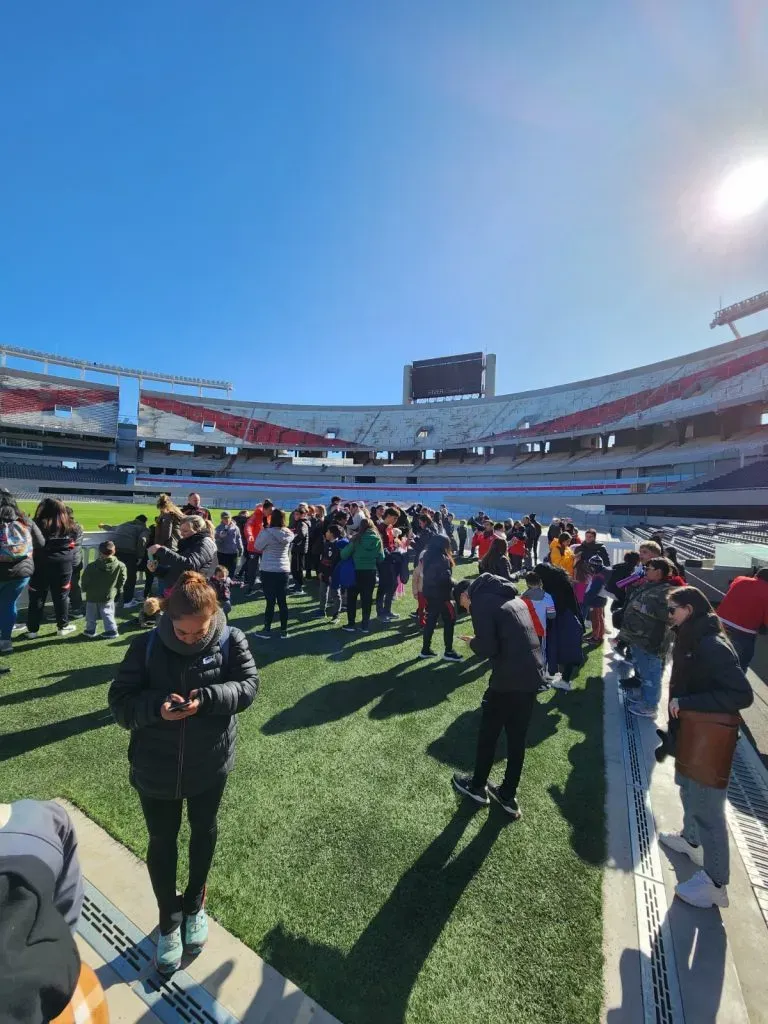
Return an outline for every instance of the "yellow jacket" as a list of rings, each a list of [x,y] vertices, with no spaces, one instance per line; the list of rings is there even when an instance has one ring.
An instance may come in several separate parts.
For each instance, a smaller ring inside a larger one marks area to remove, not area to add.
[[[553,539],[550,545],[550,556],[551,564],[563,568],[570,577],[573,577],[574,567],[574,555],[572,549],[567,546],[562,552],[560,546],[558,539]]]

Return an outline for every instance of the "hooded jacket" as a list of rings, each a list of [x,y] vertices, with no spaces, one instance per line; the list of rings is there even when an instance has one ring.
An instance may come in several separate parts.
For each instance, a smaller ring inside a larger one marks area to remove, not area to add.
[[[471,604],[470,608],[475,635],[470,645],[474,653],[489,660],[491,665],[489,688],[501,692],[535,692],[542,682],[543,664],[540,645],[528,606],[518,597],[516,588],[510,583],[488,574],[483,574],[471,583],[468,592]]]
[[[182,573],[189,570],[199,572],[209,579],[218,564],[216,545],[207,531],[200,531],[180,540],[176,552],[162,546],[156,553],[155,558],[161,566],[168,569],[163,578],[163,586],[166,590],[173,586]]]
[[[373,528],[368,530],[363,534],[352,538],[350,544],[343,548],[340,556],[343,561],[351,557],[356,570],[375,570],[379,559],[383,558],[383,549],[380,536],[377,530]]]
[[[290,554],[294,536],[293,532],[288,527],[266,527],[259,532],[254,542],[254,546],[250,550],[261,554],[261,572],[287,573],[290,571]]]
[[[98,557],[88,564],[83,573],[81,580],[81,588],[88,602],[93,602],[101,604],[113,601],[122,590],[127,578],[126,566],[114,556]]]
[[[196,795],[211,787],[233,769],[237,728],[235,716],[250,706],[258,691],[259,677],[245,635],[235,627],[230,628],[228,655],[225,663],[219,638],[225,625],[224,615],[220,610],[217,614],[215,636],[201,649],[187,647],[169,638],[172,624],[167,615],[163,616],[157,629],[133,640],[109,690],[108,703],[115,721],[132,732],[129,747],[130,781],[139,791],[159,799],[177,799]],[[180,721],[165,721],[159,710],[170,692],[186,698],[195,688],[200,692],[201,706],[196,714]]]
[[[444,539],[436,538],[431,540],[425,550],[422,562],[422,591],[428,600],[450,600],[452,584],[452,567],[451,562],[444,550]]]
[[[712,613],[687,623],[685,631],[678,630],[678,639],[675,645],[670,683],[670,696],[677,699],[680,709],[708,712],[735,713],[751,705],[754,699],[753,692],[732,646],[722,632],[716,615]]]
[[[104,527],[113,531],[113,539],[117,551],[135,555],[138,559],[143,555],[149,538],[149,533],[146,523],[137,519],[122,523],[115,527]]]

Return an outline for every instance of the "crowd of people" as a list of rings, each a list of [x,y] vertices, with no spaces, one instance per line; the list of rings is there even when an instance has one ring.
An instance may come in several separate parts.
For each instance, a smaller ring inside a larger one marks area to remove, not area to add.
[[[162,494],[153,525],[144,514],[110,528],[112,534],[82,573],[82,531],[68,506],[47,496],[29,518],[6,490],[0,493],[0,653],[11,653],[18,597],[29,587],[26,637],[37,637],[47,594],[51,594],[59,637],[72,634],[71,605],[84,606],[86,638],[94,638],[101,617],[104,637],[117,637],[116,605],[140,609],[138,624],[151,628],[134,638],[109,690],[109,705],[116,722],[131,731],[130,780],[138,793],[149,836],[147,863],[161,921],[156,964],[164,974],[177,970],[184,949],[199,950],[207,940],[204,889],[216,846],[218,808],[233,764],[237,717],[256,698],[259,678],[246,634],[227,622],[235,592],[264,600],[263,625],[251,636],[261,641],[290,638],[290,597],[306,595],[306,580],[317,578],[315,615],[349,633],[369,634],[374,614],[384,628],[397,623],[421,633],[420,659],[435,660],[434,633],[441,623],[445,661],[463,661],[455,647],[457,615],[468,614],[473,629],[459,638],[491,667],[482,707],[473,775],[453,775],[454,789],[481,806],[493,800],[514,820],[523,814],[517,796],[525,754],[526,735],[540,693],[552,687],[569,692],[588,651],[607,640],[606,609],[610,601],[612,657],[624,663],[622,687],[629,715],[654,721],[660,713],[664,667],[671,664],[670,693],[656,758],[674,755],[683,811],[682,830],[659,835],[664,846],[687,855],[701,870],[677,887],[678,896],[697,907],[726,906],[729,870],[725,796],[741,711],[753,701],[746,674],[758,631],[768,626],[768,569],[734,580],[716,615],[704,592],[689,585],[674,549],[651,537],[615,565],[592,527],[581,537],[573,522],[554,520],[545,535],[534,513],[519,520],[496,521],[481,512],[464,521],[447,510],[385,502],[370,506],[333,496],[328,507],[301,503],[289,513],[265,499],[252,512],[220,513],[218,524],[195,492],[182,508]],[[180,897],[176,892],[177,843],[185,800],[190,827],[189,883]],[[500,785],[489,780],[501,731],[507,736],[507,767]],[[409,618],[393,610],[408,581],[418,606]],[[470,560],[478,574],[455,573],[456,563]],[[143,601],[136,600],[138,573],[144,572]]]

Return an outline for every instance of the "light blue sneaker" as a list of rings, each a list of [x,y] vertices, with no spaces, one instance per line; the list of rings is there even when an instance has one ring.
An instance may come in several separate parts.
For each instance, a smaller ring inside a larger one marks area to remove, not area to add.
[[[180,968],[183,951],[183,947],[180,927],[176,927],[172,932],[158,937],[155,959],[155,965],[159,973],[166,975],[172,974]]]
[[[185,945],[188,952],[195,954],[200,952],[208,940],[208,925],[207,916],[203,907],[196,914],[185,917]]]

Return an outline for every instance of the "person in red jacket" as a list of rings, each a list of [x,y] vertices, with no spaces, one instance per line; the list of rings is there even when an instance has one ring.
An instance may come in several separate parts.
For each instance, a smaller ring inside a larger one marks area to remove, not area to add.
[[[471,552],[478,551],[478,560],[482,560],[487,555],[489,551],[495,536],[494,531],[494,525],[490,519],[486,519],[483,525],[483,529],[476,531],[472,538],[471,545]],[[499,523],[499,532],[501,536],[505,536]]]
[[[243,531],[248,559],[246,570],[246,595],[254,594],[260,559],[260,555],[255,549],[255,542],[261,530],[269,526],[270,517],[274,504],[268,499],[264,499],[261,505],[256,506],[254,511],[245,523]]]
[[[759,629],[768,625],[768,568],[761,568],[755,573],[754,577],[740,576],[733,580],[727,593],[716,610],[728,637],[736,651],[742,670],[746,671],[754,655],[756,638]]]

